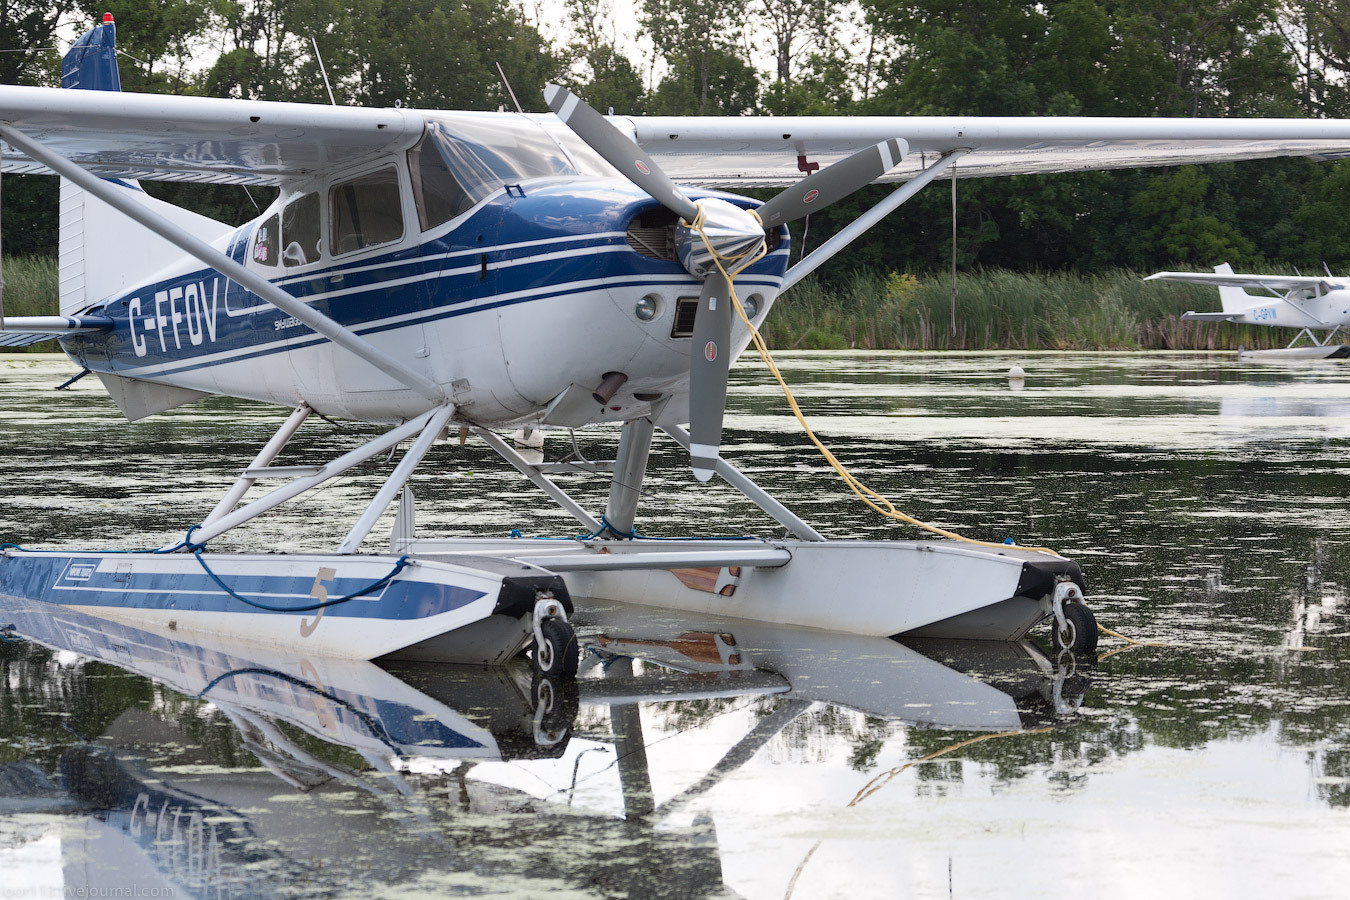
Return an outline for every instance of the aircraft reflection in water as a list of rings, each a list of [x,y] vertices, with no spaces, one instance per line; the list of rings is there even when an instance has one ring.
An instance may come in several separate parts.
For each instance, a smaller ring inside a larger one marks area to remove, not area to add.
[[[994,731],[1046,724],[1077,707],[1087,679],[1057,669],[1031,645],[925,641],[917,650],[889,640],[803,632],[744,622],[678,620],[614,604],[594,610],[580,628],[588,654],[577,682],[559,682],[532,675],[527,666],[479,669],[405,663],[388,671],[369,662],[298,657],[256,647],[152,633],[72,613],[49,614],[33,603],[0,603],[0,621],[30,640],[146,676],[172,689],[146,704],[147,690],[98,711],[101,731],[70,742],[45,769],[27,761],[0,767],[0,786],[27,780],[25,796],[0,797],[0,812],[41,809],[78,814],[61,828],[64,889],[161,888],[196,897],[266,896],[298,890],[324,893],[365,884],[415,884],[434,890],[489,882],[495,891],[560,886],[646,897],[726,896],[716,825],[696,801],[818,702],[917,724]],[[703,774],[658,804],[652,785],[640,705],[677,701],[761,703],[754,726]],[[593,785],[578,793],[579,782],[616,769],[620,797],[596,804]],[[60,704],[66,713],[81,706],[67,683]],[[955,670],[932,659],[962,653]],[[40,653],[17,641],[3,646]]]

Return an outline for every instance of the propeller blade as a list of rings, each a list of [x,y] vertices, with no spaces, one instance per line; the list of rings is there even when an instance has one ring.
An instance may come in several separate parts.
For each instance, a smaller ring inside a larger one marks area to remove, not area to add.
[[[693,223],[698,213],[698,208],[669,178],[646,153],[577,96],[559,85],[549,84],[544,89],[545,102],[571,130],[622,174],[664,206],[689,223]]]
[[[908,147],[904,141],[891,139],[866,148],[810,175],[798,183],[782,191],[757,210],[766,228],[794,221],[846,197],[880,177],[900,162]]]
[[[716,270],[705,278],[693,330],[690,365],[690,453],[694,475],[701,483],[711,480],[718,457],[725,405],[730,354],[730,335],[732,318],[731,282]]]

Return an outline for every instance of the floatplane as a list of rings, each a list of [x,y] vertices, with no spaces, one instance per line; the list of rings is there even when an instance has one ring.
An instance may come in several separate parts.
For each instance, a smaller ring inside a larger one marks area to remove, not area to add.
[[[1242,358],[1286,358],[1341,359],[1350,357],[1350,345],[1332,341],[1342,329],[1350,325],[1350,278],[1336,278],[1327,270],[1326,276],[1235,274],[1230,264],[1224,263],[1214,267],[1214,273],[1160,272],[1144,278],[1218,287],[1221,304],[1221,312],[1187,312],[1181,316],[1182,321],[1225,322],[1299,329],[1287,347],[1267,350],[1239,350]],[[1305,346],[1297,346],[1305,336],[1310,343]],[[1259,290],[1260,294],[1249,294],[1248,288]],[[1324,332],[1320,339],[1315,332]]]
[[[564,88],[549,86],[546,114],[379,109],[123,93],[117,75],[114,24],[108,16],[63,58],[62,89],[0,87],[3,171],[61,176],[60,316],[6,320],[12,341],[56,337],[73,362],[96,375],[130,421],[220,393],[293,410],[219,503],[176,544],[146,553],[4,550],[0,590],[151,628],[211,633],[353,658],[399,655],[495,664],[530,647],[540,672],[568,675],[578,665],[570,595],[641,602],[705,613],[874,636],[910,635],[1015,640],[1050,616],[1056,643],[1085,648],[1096,640],[1078,565],[1054,553],[958,540],[829,541],[720,455],[727,372],[782,293],[937,177],[985,176],[1345,153],[1350,147],[1350,122],[1325,120],[904,117],[604,117]],[[513,538],[435,539],[416,536],[406,481],[440,437],[458,429],[477,436],[578,520],[589,536],[566,543]],[[784,540],[647,540],[634,530],[651,443],[657,429],[688,450],[696,479],[720,476],[788,530]],[[405,454],[333,552],[312,554],[222,553],[205,545],[229,530],[409,441]],[[622,424],[603,515],[588,511],[496,432]],[[141,180],[275,186],[280,195],[254,220],[235,228],[147,196]],[[312,469],[274,463],[311,414],[390,426],[379,438]],[[793,266],[787,225],[876,181],[900,184],[889,196]],[[400,504],[391,553],[357,552],[380,516]],[[258,481],[283,480],[283,485],[240,506]],[[782,188],[765,203],[725,190]]]

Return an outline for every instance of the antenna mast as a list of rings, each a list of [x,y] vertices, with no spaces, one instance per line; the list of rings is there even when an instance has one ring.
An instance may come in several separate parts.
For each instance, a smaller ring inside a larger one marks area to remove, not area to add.
[[[524,112],[499,62],[494,62],[497,68],[500,76],[519,113]]]
[[[329,79],[315,38],[311,34],[311,43],[314,51],[315,57],[320,69],[327,92],[330,99],[330,104],[336,106],[336,103]]]

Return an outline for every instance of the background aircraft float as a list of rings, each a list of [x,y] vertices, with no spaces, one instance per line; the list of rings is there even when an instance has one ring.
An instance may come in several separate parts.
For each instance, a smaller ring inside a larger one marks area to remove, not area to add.
[[[1330,342],[1343,327],[1350,325],[1350,279],[1325,276],[1235,274],[1228,263],[1215,266],[1214,273],[1162,272],[1149,276],[1144,280],[1162,280],[1214,286],[1219,289],[1222,311],[1205,313],[1189,311],[1180,318],[1185,321],[1228,322],[1300,329],[1285,349],[1239,352],[1246,357],[1350,358],[1350,346]],[[1304,335],[1311,341],[1311,346],[1295,347]],[[1264,294],[1249,294],[1247,288],[1260,289]],[[1320,341],[1313,331],[1326,331]]]
[[[1016,639],[1050,615],[1057,643],[1091,647],[1096,636],[1077,565],[1053,553],[960,541],[829,541],[720,457],[727,370],[781,293],[958,161],[963,176],[1069,171],[1350,152],[1350,122],[1325,120],[904,117],[602,117],[561,87],[546,92],[553,115],[366,109],[119,92],[111,17],[75,45],[62,66],[65,90],[0,86],[3,171],[62,175],[59,315],[6,322],[24,341],[58,334],[67,356],[96,375],[132,421],[216,393],[276,404],[294,410],[225,496],[179,544],[151,553],[4,550],[0,591],[148,627],[214,633],[348,657],[406,656],[497,663],[533,642],[538,669],[567,675],[576,665],[570,593],[861,634]],[[591,537],[574,541],[416,538],[406,481],[437,440],[454,426],[476,434],[584,525]],[[688,448],[697,478],[718,474],[785,527],[791,539],[723,541],[638,539],[634,524],[655,429]],[[334,552],[307,555],[205,552],[205,542],[409,440],[411,445]],[[573,428],[622,422],[613,475],[607,507],[598,519],[494,432],[504,428]],[[235,228],[148,197],[137,180],[273,185],[280,195],[257,219]],[[311,413],[390,425],[383,435],[316,468],[272,465]],[[786,224],[876,181],[902,183],[886,199],[792,267]],[[358,555],[358,546],[402,491],[393,555]],[[782,187],[767,204],[718,189]],[[264,478],[285,484],[241,507],[246,492]]]

